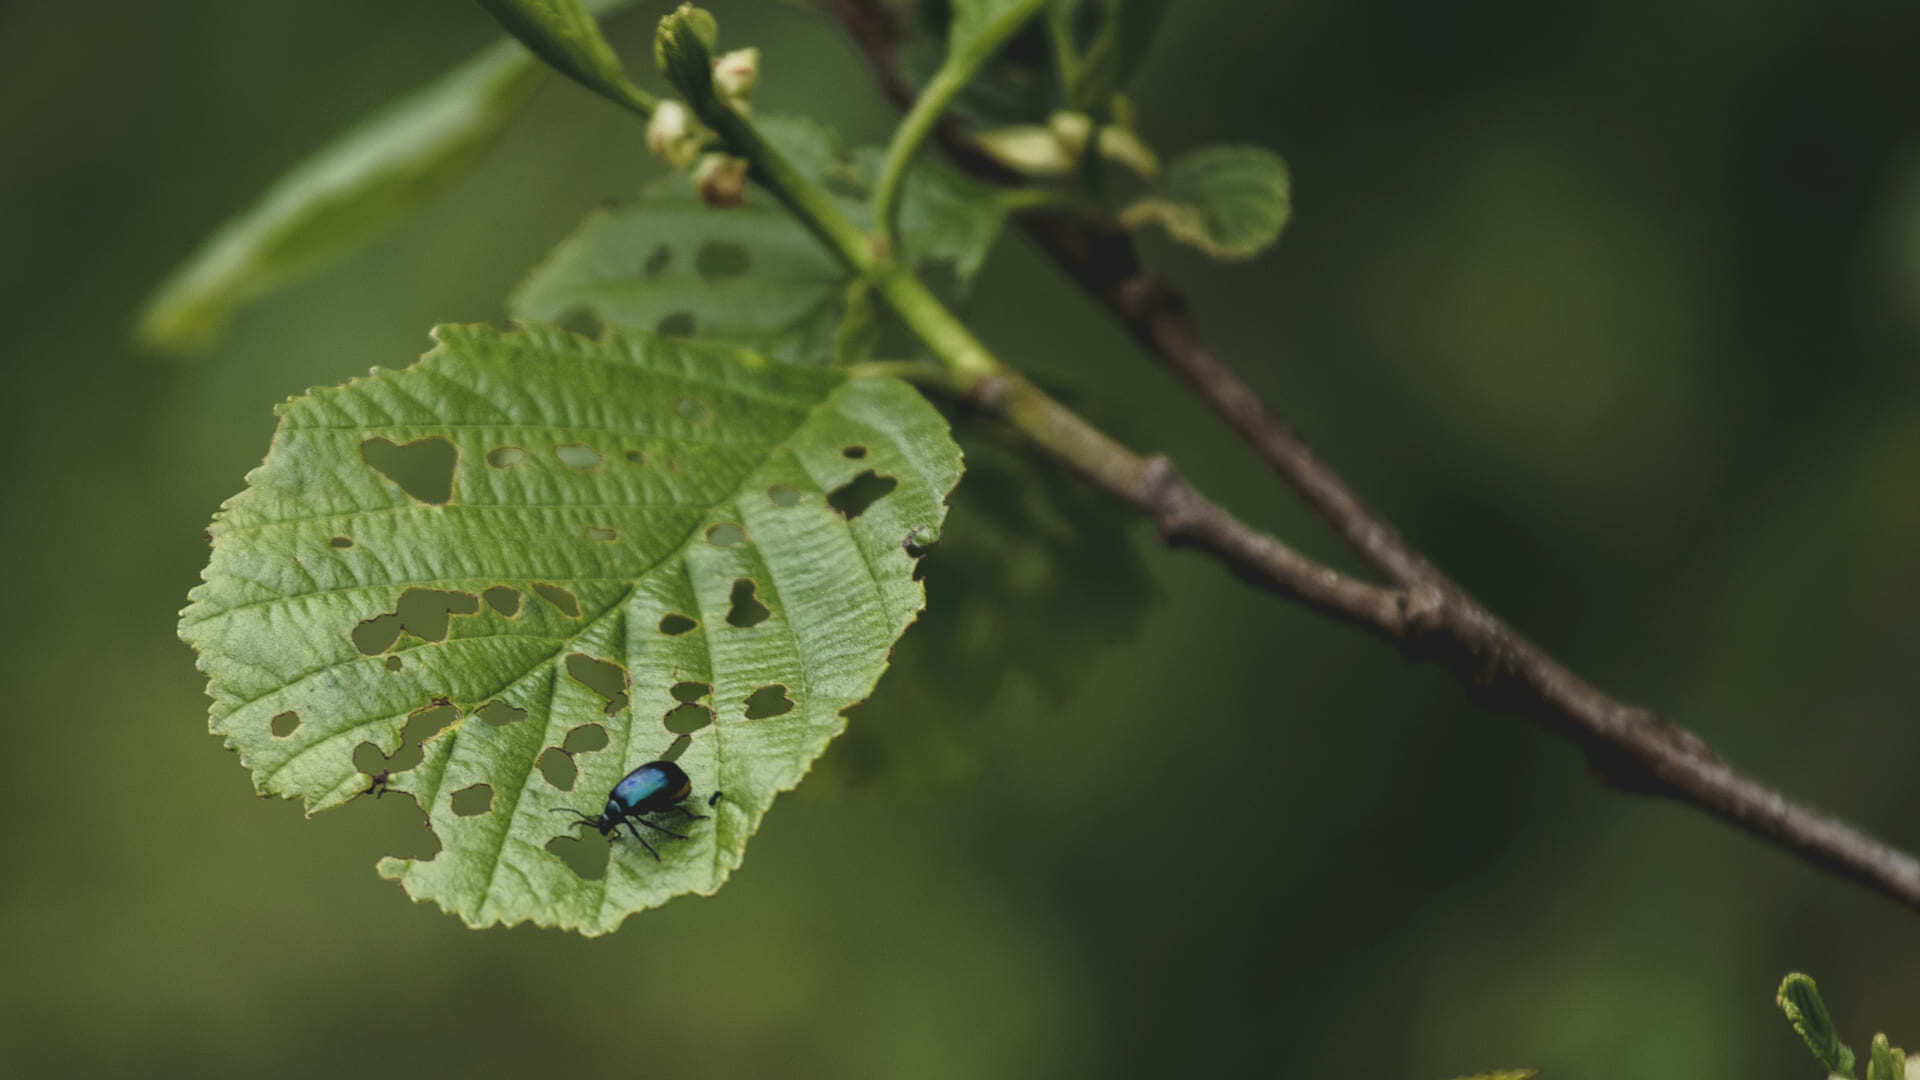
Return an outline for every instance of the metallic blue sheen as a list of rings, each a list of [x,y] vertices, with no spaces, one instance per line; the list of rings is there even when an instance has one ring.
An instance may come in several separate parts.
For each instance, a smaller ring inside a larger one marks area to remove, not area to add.
[[[633,770],[614,787],[609,795],[608,810],[631,812],[646,800],[669,787],[673,779],[658,764],[650,763]]]
[[[609,837],[623,826],[644,849],[657,860],[660,856],[641,835],[638,825],[671,838],[686,839],[685,835],[645,819],[644,815],[673,810],[691,821],[707,820],[703,816],[692,813],[682,805],[691,793],[691,783],[684,770],[671,761],[662,760],[643,764],[630,772],[616,784],[610,793],[603,812],[596,817],[574,809],[562,807],[551,808],[556,812],[573,814],[577,817],[576,826],[584,824]]]

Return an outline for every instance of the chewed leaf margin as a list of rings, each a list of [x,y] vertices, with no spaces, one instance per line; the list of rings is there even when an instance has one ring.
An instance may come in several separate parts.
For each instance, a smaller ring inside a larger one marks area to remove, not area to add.
[[[267,460],[215,519],[213,559],[181,623],[209,678],[213,729],[241,754],[260,791],[305,799],[312,813],[380,786],[415,796],[443,847],[431,860],[382,860],[381,872],[477,926],[527,921],[597,934],[674,895],[718,889],[777,793],[794,787],[886,668],[893,644],[925,603],[902,538],[940,523],[961,463],[941,417],[906,383],[778,364],[736,349],[623,334],[596,342],[540,325],[511,334],[480,327],[439,327],[439,345],[409,369],[372,375],[287,402]],[[660,865],[623,841],[600,880],[579,878],[545,845],[564,831],[552,807],[596,811],[615,779],[640,762],[677,754],[704,799],[719,794],[690,841],[662,844]],[[350,450],[375,437],[401,447],[440,437],[458,452],[446,504],[423,501]],[[432,707],[456,714],[411,770],[370,777],[349,760],[362,739],[391,756],[409,717]],[[830,494],[876,468],[897,480],[892,493],[853,516],[834,510]],[[563,789],[537,763],[555,747],[578,767]],[[589,725],[607,736],[590,751],[567,750]],[[707,686],[690,716],[680,689]]]

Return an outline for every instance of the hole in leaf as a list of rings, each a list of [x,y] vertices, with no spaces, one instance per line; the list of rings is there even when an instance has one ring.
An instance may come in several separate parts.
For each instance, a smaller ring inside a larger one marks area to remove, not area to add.
[[[787,695],[785,685],[776,684],[762,687],[752,693],[746,700],[746,718],[750,720],[782,715],[792,710],[794,703]]]
[[[690,617],[676,613],[669,613],[661,619],[658,627],[661,633],[670,636],[676,636],[690,631],[697,627],[698,623]]]
[[[516,616],[520,608],[522,597],[519,590],[509,586],[500,585],[486,588],[481,594],[486,603],[498,614],[510,618]]]
[[[492,807],[494,793],[492,787],[485,783],[477,783],[453,793],[450,799],[450,807],[456,815],[467,817],[477,816],[488,813]]]
[[[799,492],[789,485],[780,484],[768,488],[767,493],[769,500],[779,507],[791,507],[799,503]]]
[[[432,504],[444,504],[451,500],[458,451],[452,442],[442,436],[432,436],[404,444],[397,444],[383,437],[370,438],[361,442],[361,455],[365,463],[399,486],[407,495],[419,501]]]
[[[644,274],[649,277],[656,276],[665,270],[671,259],[671,250],[663,244],[656,247],[648,256],[643,265]]]
[[[393,613],[387,613],[359,622],[349,634],[356,649],[364,655],[375,655],[385,651],[397,641],[404,627],[399,616]]]
[[[676,413],[683,420],[695,425],[703,425],[711,419],[711,413],[703,403],[691,398],[682,398],[676,406]]]
[[[382,754],[377,746],[370,742],[362,742],[352,751],[351,760],[357,771],[370,776],[374,776],[390,771],[387,758]]]
[[[275,737],[284,738],[291,736],[300,726],[301,720],[297,711],[289,710],[275,715],[270,720],[270,730]]]
[[[579,617],[581,610],[576,596],[570,590],[544,582],[535,582],[532,587],[536,594],[572,619]]]
[[[692,336],[696,329],[696,321],[694,315],[688,312],[675,312],[662,317],[656,325],[656,333],[662,336],[673,337],[683,337]]]
[[[750,579],[741,578],[735,581],[730,594],[730,609],[725,620],[731,625],[744,628],[756,626],[770,616],[770,610],[756,598],[757,585]]]
[[[332,536],[328,542],[331,548],[338,549],[343,549],[352,548],[355,543],[351,538],[344,536]]]
[[[403,591],[397,601],[395,610],[363,621],[350,633],[356,648],[364,654],[371,655],[383,652],[397,641],[402,631],[429,642],[444,641],[449,633],[452,616],[476,614],[479,609],[479,598],[471,593],[413,587]]]
[[[565,669],[571,678],[586,686],[604,699],[610,699],[623,692],[627,684],[627,672],[619,665],[580,653],[571,653],[565,659]]]
[[[601,724],[591,723],[576,727],[569,731],[563,741],[561,748],[569,754],[587,753],[603,749],[610,743],[605,729]]]
[[[695,702],[711,693],[712,689],[711,685],[703,682],[684,681],[674,685],[670,691],[673,697],[682,703],[691,703]]]
[[[524,720],[528,715],[528,711],[496,698],[477,709],[473,714],[492,726],[503,726]]]
[[[668,711],[662,719],[668,730],[677,734],[690,734],[700,730],[711,724],[713,717],[712,710],[703,705],[691,703],[683,703]]]
[[[545,844],[545,850],[559,858],[582,880],[597,881],[605,877],[607,866],[611,856],[612,845],[601,840],[595,835],[590,834],[586,837],[567,835],[554,837]]]
[[[865,458],[867,454],[867,448],[863,445],[851,445],[843,448],[842,454],[845,458],[856,460]]]
[[[554,448],[555,457],[568,467],[580,471],[589,471],[598,467],[602,461],[602,455],[594,448],[581,444],[561,444]]]
[[[691,745],[693,739],[688,735],[682,734],[675,738],[666,750],[661,756],[661,760],[672,761],[676,762]]]
[[[397,655],[393,655],[386,658],[384,665],[385,669],[390,672],[397,672],[403,669],[404,663],[401,657]]]
[[[645,465],[648,460],[644,452],[637,450],[629,450],[624,455],[626,460],[635,465]]]
[[[701,246],[696,254],[695,263],[696,271],[702,278],[712,281],[740,276],[750,269],[751,261],[750,254],[744,246],[729,242],[709,241]]]
[[[609,717],[615,716],[628,707],[630,700],[627,693],[621,692],[608,699],[603,708],[603,713]]]
[[[867,508],[878,502],[901,483],[890,476],[883,476],[869,469],[836,488],[827,495],[827,505],[839,511],[841,516],[850,521],[867,512]]]
[[[711,527],[707,532],[705,537],[708,543],[718,548],[729,548],[746,541],[746,534],[739,524],[723,523]]]
[[[588,540],[598,542],[612,542],[619,540],[619,533],[614,529],[597,525],[587,525],[584,530],[585,535]]]
[[[510,469],[523,464],[531,457],[527,451],[517,446],[502,446],[489,451],[486,457],[487,464],[498,469]]]
[[[567,753],[559,747],[549,747],[543,751],[536,764],[542,775],[551,786],[563,791],[571,791],[578,777],[578,768]]]
[[[409,715],[408,720],[402,731],[401,744],[391,758],[384,758],[370,742],[361,745],[373,753],[372,761],[363,762],[359,749],[355,751],[354,762],[360,771],[373,775],[383,770],[393,773],[405,772],[416,766],[423,757],[423,744],[448,726],[457,718],[457,711],[451,706],[436,703]]]

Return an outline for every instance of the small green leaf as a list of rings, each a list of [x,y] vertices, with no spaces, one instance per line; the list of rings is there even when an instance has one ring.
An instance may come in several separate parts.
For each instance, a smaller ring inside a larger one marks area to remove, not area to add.
[[[1282,158],[1263,148],[1225,146],[1200,149],[1178,158],[1165,170],[1157,189],[1122,210],[1121,223],[1131,229],[1156,221],[1174,238],[1220,259],[1248,259],[1276,241],[1290,214],[1290,180]]]
[[[444,724],[411,768],[396,761],[382,779],[419,801],[442,848],[433,858],[382,860],[380,872],[476,926],[527,921],[597,934],[615,929],[627,915],[685,892],[711,893],[725,881],[776,795],[796,785],[886,667],[892,645],[924,604],[904,540],[939,528],[961,461],[942,418],[905,382],[777,364],[740,350],[619,334],[597,344],[545,326],[510,335],[481,327],[445,326],[422,361],[288,401],[266,461],[214,520],[212,560],[180,624],[210,682],[213,730],[238,752],[262,792],[303,799],[312,813],[367,791],[380,754],[393,756],[411,719]],[[601,876],[581,876],[554,852],[575,844],[557,807],[597,812],[615,781],[642,762],[676,756],[699,794],[686,840],[656,841],[662,862],[622,839]],[[414,495],[397,481],[409,452],[452,475]],[[574,768],[551,773],[539,765],[558,746]],[[375,440],[390,446],[376,467],[361,450]]]
[[[1906,1080],[1906,1056],[1903,1050],[1891,1046],[1886,1036],[1882,1033],[1874,1036],[1871,1046],[1866,1080]]]
[[[601,32],[593,9],[613,6],[604,2],[593,6],[580,0],[477,0],[508,31],[552,67],[609,100],[645,116],[653,112],[654,98],[634,86],[627,78],[618,57]]]
[[[712,14],[701,8],[683,3],[679,8],[660,19],[657,25],[653,46],[656,65],[663,77],[697,104],[705,103],[712,95],[712,54],[718,39],[718,25]]]
[[[328,258],[357,246],[462,176],[523,103],[543,71],[518,44],[501,42],[427,87],[376,114],[299,165],[269,188],[252,208],[223,226],[159,288],[140,316],[135,332],[142,344],[169,351],[194,351],[209,346],[239,307]]]
[[[836,353],[835,335],[844,313],[850,273],[783,209],[758,199],[734,209],[713,210],[703,205],[681,177],[666,177],[651,187],[637,204],[593,214],[528,276],[508,304],[516,319],[560,322],[582,313],[610,326],[687,335],[742,345],[789,363],[829,362]],[[902,209],[902,247],[913,265],[948,264],[962,289],[976,273],[1005,223],[1005,205],[1000,193],[929,162],[909,172]],[[863,148],[849,162],[830,131],[809,121],[768,116],[757,123],[765,136],[810,180],[838,185],[843,211],[862,221],[867,212],[861,197],[877,166],[879,152]]]
[[[1776,1002],[1819,1063],[1831,1073],[1849,1077],[1853,1076],[1854,1054],[1839,1038],[1815,983],[1809,976],[1796,972],[1785,976],[1777,992]]]

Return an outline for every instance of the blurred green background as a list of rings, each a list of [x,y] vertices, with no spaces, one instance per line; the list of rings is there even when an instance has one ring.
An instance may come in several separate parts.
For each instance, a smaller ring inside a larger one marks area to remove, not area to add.
[[[476,176],[370,247],[249,310],[216,353],[186,365],[136,355],[125,334],[143,294],[210,229],[307,150],[494,37],[472,3],[16,0],[0,11],[0,239],[9,330],[0,530],[9,611],[0,668],[11,724],[0,920],[0,1070],[12,1075],[331,1075],[343,1068],[426,1074],[997,1076],[1224,1074],[1441,1077],[1506,1064],[1575,1076],[1808,1077],[1816,1072],[1769,1000],[1784,970],[1813,972],[1856,1048],[1877,1028],[1920,1042],[1920,917],[1688,811],[1602,789],[1569,747],[1526,725],[1470,710],[1452,682],[1132,532],[1150,592],[1142,612],[1099,581],[1062,591],[990,581],[993,559],[931,561],[929,613],[814,783],[782,801],[719,896],[675,901],[597,942],[526,928],[475,933],[374,876],[375,858],[428,843],[406,799],[366,800],[307,822],[293,803],[255,800],[245,773],[205,730],[202,684],[172,627],[206,555],[201,529],[264,452],[277,400],[418,355],[433,322],[498,319],[509,286],[584,212],[656,173],[628,118],[555,79]],[[1144,131],[1166,151],[1223,139],[1270,144],[1294,166],[1297,216],[1277,251],[1248,266],[1216,267],[1156,243],[1153,261],[1190,289],[1207,332],[1354,483],[1463,582],[1598,683],[1696,729],[1734,763],[1911,849],[1920,846],[1920,621],[1920,7],[1907,0],[1631,0],[1621,3],[1179,2],[1134,81]],[[974,311],[984,336],[1260,524],[1335,560],[1340,549],[1181,389],[1017,239],[987,269]],[[790,5],[717,4],[726,42],[766,48],[761,109],[814,112],[856,141],[882,138],[890,116],[830,24]],[[980,633],[1019,633],[1017,672],[957,625],[965,597],[1027,597]],[[964,489],[947,535],[994,535],[986,484]],[[657,1],[611,24],[628,55],[642,58]]]

